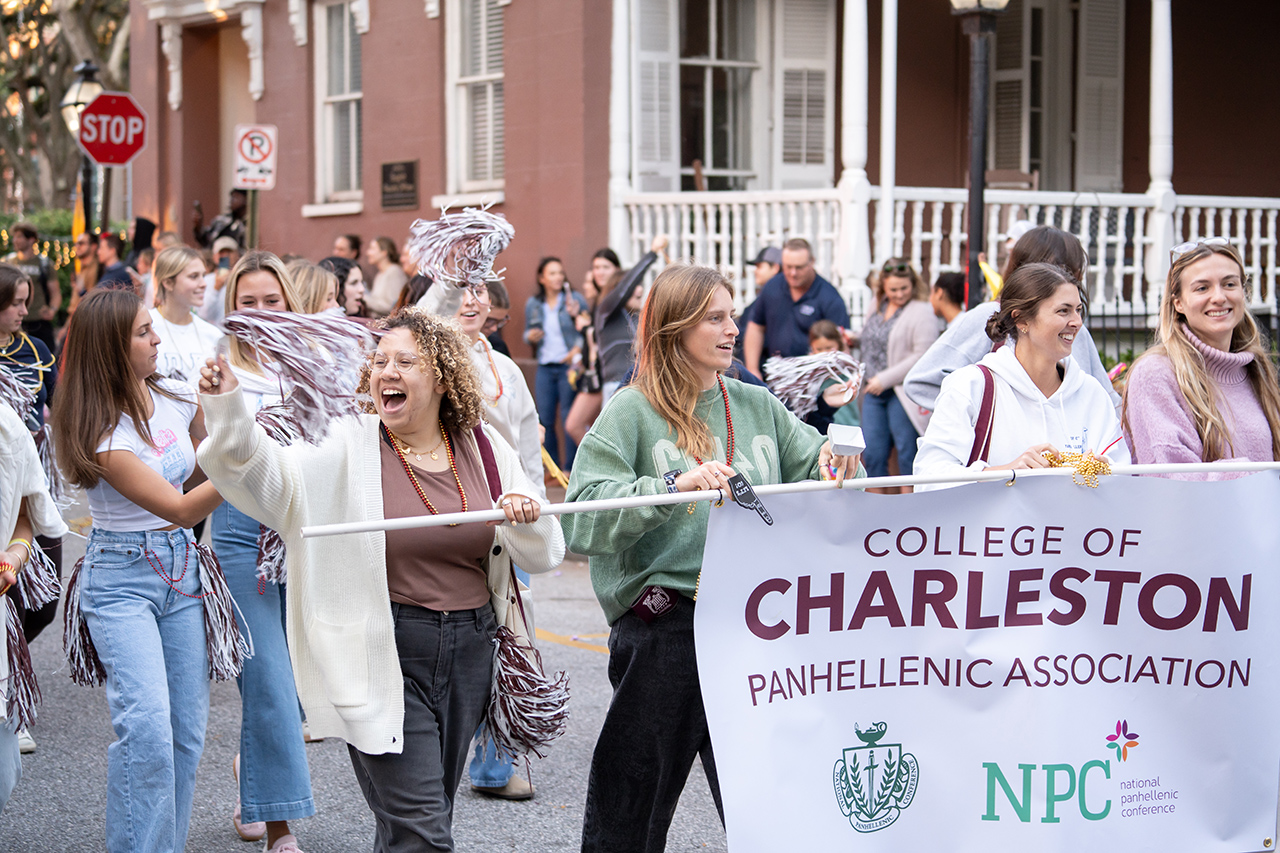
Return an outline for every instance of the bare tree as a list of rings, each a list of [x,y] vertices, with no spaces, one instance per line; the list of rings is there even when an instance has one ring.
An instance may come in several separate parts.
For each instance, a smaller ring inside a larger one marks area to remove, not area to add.
[[[13,198],[14,183],[20,181],[31,207],[69,207],[80,158],[78,146],[68,131],[60,113],[60,102],[75,79],[74,66],[87,58],[100,67],[99,80],[109,89],[127,89],[129,17],[129,0],[11,0],[0,5],[0,92],[5,110],[0,127],[0,169],[6,177],[5,197]],[[43,163],[51,178],[52,194],[47,198],[40,177]]]

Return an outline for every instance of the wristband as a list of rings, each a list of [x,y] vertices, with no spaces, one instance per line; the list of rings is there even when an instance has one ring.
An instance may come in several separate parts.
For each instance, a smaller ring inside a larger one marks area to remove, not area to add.
[[[12,549],[14,545],[22,545],[26,551],[26,556],[23,561],[23,565],[30,559],[32,552],[32,547],[30,541],[22,538],[14,538],[9,544],[8,549]]]
[[[674,469],[667,472],[662,475],[666,485],[668,493],[677,493],[679,490],[676,484],[676,479],[685,472],[681,469]]]

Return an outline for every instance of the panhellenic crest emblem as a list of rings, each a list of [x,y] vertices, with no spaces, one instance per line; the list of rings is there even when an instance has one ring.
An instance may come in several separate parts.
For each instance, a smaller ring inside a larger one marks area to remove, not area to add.
[[[887,723],[877,722],[864,731],[855,724],[855,730],[863,746],[846,748],[834,767],[833,780],[836,798],[843,814],[848,817],[853,828],[862,833],[874,832],[892,825],[913,800],[919,777],[918,762],[912,754],[903,752],[901,744],[878,744],[887,731]]]

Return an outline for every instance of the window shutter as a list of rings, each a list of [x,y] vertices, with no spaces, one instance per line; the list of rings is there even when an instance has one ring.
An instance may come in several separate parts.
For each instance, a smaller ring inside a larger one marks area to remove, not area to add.
[[[462,112],[467,134],[462,143],[465,148],[464,189],[492,185],[502,181],[504,176],[504,105],[502,84],[504,36],[504,11],[499,0],[464,0],[460,3],[461,45],[459,75],[465,78],[482,78],[464,83]]]
[[[634,75],[632,112],[634,156],[636,167],[635,186],[641,192],[672,192],[680,190],[678,104],[678,54],[679,36],[676,0],[639,0],[632,5],[635,10],[634,31],[638,37],[634,43]]]
[[[834,128],[835,4],[824,0],[782,0],[777,4],[775,90],[774,117],[775,183],[780,189],[823,188],[832,186],[834,179]]]
[[[1079,32],[1076,170],[1076,191],[1119,191],[1123,189],[1122,156],[1123,126],[1124,0],[1080,0]]]
[[[994,70],[992,77],[990,117],[989,168],[1007,170],[1028,171],[1027,143],[1026,136],[1028,57],[1024,45],[1026,18],[1023,0],[1012,0],[1003,15],[997,16],[997,29],[994,39]]]

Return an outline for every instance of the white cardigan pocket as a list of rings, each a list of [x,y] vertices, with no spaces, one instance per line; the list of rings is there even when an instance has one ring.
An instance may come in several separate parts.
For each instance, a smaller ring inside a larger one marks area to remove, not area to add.
[[[367,705],[370,699],[370,670],[366,642],[367,625],[363,622],[337,625],[314,616],[308,627],[308,640],[316,660],[320,663],[325,692],[330,703],[337,708]]]

